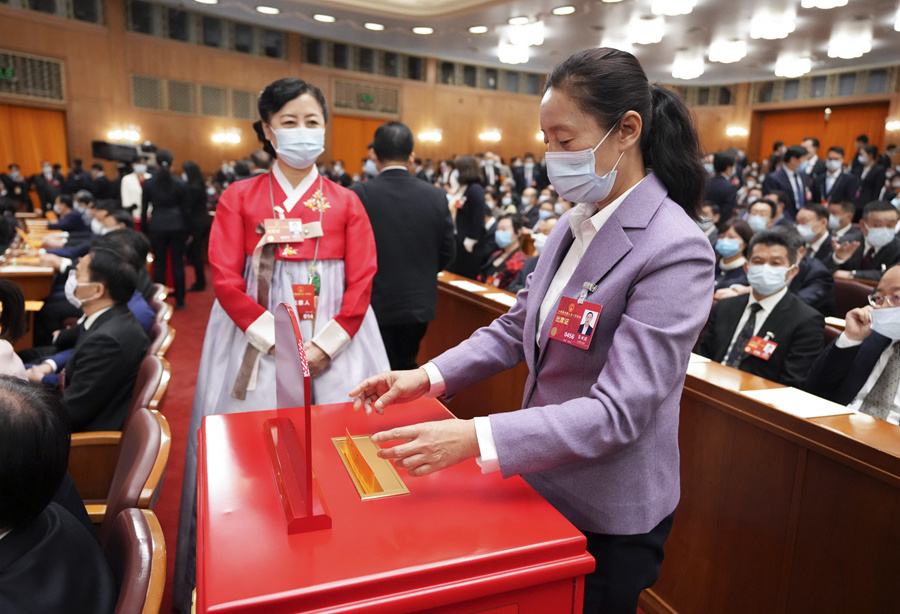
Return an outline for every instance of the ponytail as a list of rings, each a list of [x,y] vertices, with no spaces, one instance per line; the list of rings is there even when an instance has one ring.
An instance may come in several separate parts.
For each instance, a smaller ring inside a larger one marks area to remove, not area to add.
[[[670,198],[680,205],[693,220],[700,218],[700,210],[704,197],[706,173],[703,167],[699,139],[689,111],[678,95],[667,88],[654,84],[651,88],[652,118],[649,125],[644,124],[645,135],[642,139],[643,165],[653,171],[668,190]]]

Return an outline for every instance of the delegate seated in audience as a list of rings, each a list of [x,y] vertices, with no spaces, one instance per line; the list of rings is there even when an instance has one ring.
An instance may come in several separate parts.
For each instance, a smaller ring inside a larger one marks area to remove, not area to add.
[[[829,267],[837,278],[857,279],[879,280],[885,271],[893,265],[900,263],[900,241],[895,232],[898,221],[898,211],[889,203],[881,201],[872,201],[864,207],[860,229],[864,237],[863,241],[849,241],[837,245],[833,244],[834,253]]]
[[[828,206],[829,218],[828,226],[832,237],[832,254],[836,243],[845,243],[853,241],[863,241],[863,236],[861,231],[857,227],[853,226],[853,219],[855,215],[856,209],[855,205],[851,199],[845,201],[833,202]]]
[[[526,227],[531,228],[536,224],[539,219],[540,204],[538,200],[538,191],[534,188],[527,188],[522,192],[520,201],[521,209],[520,213],[522,217],[523,223]]]
[[[14,350],[13,345],[27,330],[24,298],[21,291],[15,283],[7,279],[0,279],[0,331],[0,374],[13,376],[24,379],[26,375],[25,368],[22,361]]]
[[[715,245],[715,250],[719,257],[716,264],[715,300],[738,295],[731,286],[747,286],[747,279],[745,270],[746,256],[746,249],[754,233],[748,223],[741,220],[732,220],[725,225],[722,233]]]
[[[69,430],[65,417],[49,392],[12,377],[0,375],[0,612],[82,613],[103,614],[115,612],[117,597],[117,584],[96,539],[80,521],[63,507],[52,501],[66,475],[69,447]]]
[[[892,266],[882,277],[876,289],[869,298],[870,306],[854,309],[847,313],[845,331],[828,346],[811,367],[805,388],[812,393],[855,410],[900,425],[900,329],[900,266]]]
[[[831,203],[855,200],[858,181],[854,175],[843,171],[844,149],[838,146],[834,146],[828,149],[825,162],[826,172],[813,178],[811,189],[811,202],[818,203],[827,206]]]
[[[797,263],[797,273],[789,285],[789,290],[798,298],[825,316],[834,316],[836,311],[834,291],[834,278],[829,270],[822,262],[807,255],[803,240],[795,227],[778,227],[797,247],[798,256]]]
[[[703,230],[710,242],[714,249],[719,236],[718,226],[721,218],[719,206],[710,201],[706,201],[701,208],[701,218],[698,222],[699,227]]]
[[[798,254],[796,242],[779,228],[758,233],[750,240],[747,273],[752,291],[746,295],[720,300],[714,307],[698,350],[700,354],[723,364],[790,386],[799,385],[804,381],[809,367],[823,347],[824,317],[787,290],[787,285],[797,273],[796,261]]]
[[[775,220],[778,215],[776,202],[767,198],[763,198],[753,203],[749,208],[747,222],[754,232],[760,232],[770,227],[774,224]]]
[[[522,236],[522,218],[518,215],[504,215],[498,222],[495,239],[499,249],[491,255],[482,267],[477,279],[501,289],[507,289],[522,268],[527,258],[521,248]]]
[[[772,225],[775,226],[791,226],[795,223],[793,217],[786,215],[785,211],[788,205],[788,197],[784,192],[775,190],[765,194],[764,199],[774,202],[776,206],[776,213]]]
[[[115,242],[102,238],[93,243],[89,253],[81,259],[67,281],[67,294],[80,305],[86,317],[81,324],[59,333],[58,344],[63,349],[68,344],[75,348],[64,369],[65,383],[62,399],[74,431],[121,430],[125,420],[134,384],[143,358],[149,346],[149,341],[140,324],[126,304],[134,293],[136,275],[132,263],[117,250]]]
[[[506,289],[510,292],[516,293],[525,287],[528,275],[534,271],[537,265],[539,257],[553,228],[559,220],[555,217],[551,217],[540,222],[535,233],[532,235],[535,254],[526,260],[521,269],[512,282]]]
[[[798,231],[805,244],[806,250],[806,255],[819,261],[827,267],[833,253],[833,249],[828,226],[829,220],[829,212],[822,205],[814,203],[808,203],[797,212],[796,222]]]
[[[57,222],[52,222],[47,225],[48,230],[68,232],[71,235],[79,235],[84,238],[88,236],[90,231],[81,214],[73,208],[73,197],[69,194],[62,194],[56,198],[53,206],[53,210],[59,218]]]

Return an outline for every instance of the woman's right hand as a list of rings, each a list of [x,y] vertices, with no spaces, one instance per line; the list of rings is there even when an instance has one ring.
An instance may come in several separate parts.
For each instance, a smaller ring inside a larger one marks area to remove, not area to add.
[[[417,399],[426,393],[430,386],[430,380],[424,369],[420,368],[414,370],[396,371],[387,371],[368,378],[361,382],[349,393],[349,397],[356,397],[354,401],[354,410],[364,406],[367,413],[371,413],[373,407],[377,413],[382,414],[385,407],[392,403],[404,403]]]

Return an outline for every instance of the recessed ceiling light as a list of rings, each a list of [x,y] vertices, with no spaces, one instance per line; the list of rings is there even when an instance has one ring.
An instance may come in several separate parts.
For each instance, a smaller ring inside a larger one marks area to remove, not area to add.
[[[256,9],[259,13],[270,15],[278,15],[281,11],[277,8],[266,6],[257,6]]]
[[[517,17],[511,18],[507,22],[511,25],[525,25],[529,23],[529,18],[524,16]]]
[[[194,0],[197,2],[202,4],[206,4],[213,5],[218,3],[218,0]]]
[[[434,32],[433,28],[429,27],[415,27],[411,29],[415,33],[421,35],[429,35]]]
[[[575,12],[575,6],[561,6],[553,9],[552,12],[553,14],[559,16],[569,15]]]
[[[315,20],[324,23],[333,23],[337,20],[333,16],[324,14],[314,14],[313,17]]]
[[[385,26],[381,24],[370,22],[363,24],[366,29],[374,31],[383,31],[385,28]]]
[[[471,33],[476,34],[483,34],[487,32],[488,32],[488,28],[485,26],[471,26],[468,31]]]

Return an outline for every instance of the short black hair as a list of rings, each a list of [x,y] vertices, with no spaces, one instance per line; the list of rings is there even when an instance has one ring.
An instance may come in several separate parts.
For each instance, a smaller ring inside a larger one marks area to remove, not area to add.
[[[61,194],[56,197],[60,202],[62,204],[71,209],[73,205],[73,199],[71,194]]]
[[[119,202],[115,200],[111,199],[105,199],[99,200],[93,203],[92,207],[96,210],[106,211],[106,212],[111,214],[117,210],[121,210],[122,208]]]
[[[762,198],[757,200],[750,206],[750,210],[754,206],[761,203],[769,205],[771,209],[772,215],[773,220],[777,215],[777,206],[775,202],[767,198]]]
[[[137,282],[137,272],[134,267],[131,259],[117,249],[118,243],[110,240],[104,235],[92,243],[89,253],[91,260],[89,266],[89,277],[91,282],[100,282],[104,284],[112,300],[117,304],[125,304],[130,300],[135,290]]]
[[[814,147],[818,150],[820,146],[820,144],[819,140],[815,137],[806,137],[802,140],[805,141],[811,141]]]
[[[767,195],[772,195],[776,197],[777,201],[776,205],[781,204],[786,206],[789,201],[789,196],[786,192],[779,190],[773,190],[764,193]]]
[[[24,296],[18,286],[13,282],[7,279],[0,279],[0,305],[2,305],[2,312],[0,312],[0,338],[13,343],[23,336],[27,330]]]
[[[793,145],[788,147],[784,155],[784,162],[786,163],[790,162],[794,158],[800,158],[808,155],[808,151],[804,147],[800,145]]]
[[[516,213],[517,214],[506,214],[501,216],[498,220],[498,226],[500,220],[509,219],[513,225],[515,235],[516,233],[517,235],[523,226],[522,216]]]
[[[864,220],[868,218],[870,213],[882,211],[889,211],[897,213],[897,209],[887,201],[876,200],[870,202],[864,206],[862,217]]]
[[[829,215],[827,209],[819,203],[815,203],[807,202],[801,209],[809,210],[814,213],[818,219],[828,219]]]
[[[780,141],[775,141],[773,144],[773,152],[777,151],[779,149],[783,146],[784,146],[784,142],[779,140]]]
[[[124,225],[126,229],[134,229],[135,227],[133,216],[130,210],[125,210],[122,208],[118,208],[110,213],[116,223]]]
[[[403,123],[396,121],[391,121],[380,126],[375,130],[373,145],[374,152],[380,162],[393,161],[401,161],[406,162],[414,150],[414,139],[411,130]]]
[[[0,374],[0,529],[16,529],[26,524],[34,518],[49,504],[59,487],[67,471],[70,442],[69,424],[55,396],[48,390],[15,377]]]
[[[869,137],[865,134],[861,134],[857,136],[856,141],[864,144],[868,144],[869,142]]]
[[[852,215],[851,217],[855,214],[856,210],[856,206],[854,202],[849,200],[839,201],[830,203],[830,207],[836,206],[840,207],[843,213]]]
[[[723,173],[728,168],[735,165],[736,156],[733,151],[723,151],[715,153],[713,161],[713,165],[715,173]]]
[[[720,214],[720,208],[715,202],[711,201],[706,201],[702,204],[701,208],[710,207],[711,210],[714,216]]]
[[[833,146],[829,148],[828,152],[832,152],[833,151],[841,155],[842,158],[845,157],[845,149],[839,146]]]
[[[91,168],[94,170],[98,170],[102,171],[103,169],[103,165],[99,163],[93,163]]]
[[[862,149],[865,153],[875,159],[878,157],[878,150],[877,146],[873,145],[865,145]]]
[[[146,235],[129,228],[116,229],[103,236],[102,241],[102,245],[108,245],[127,259],[137,272],[146,266],[146,260],[150,247],[149,239],[147,239]]]
[[[757,245],[776,246],[783,246],[787,250],[788,258],[791,263],[796,263],[798,249],[801,244],[801,240],[797,231],[791,227],[785,226],[778,226],[757,232],[752,238],[749,243],[747,252],[748,256],[752,256],[753,250]]]
[[[254,150],[250,155],[250,159],[253,164],[258,168],[264,169],[268,169],[271,164],[271,157],[266,151],[262,150]]]
[[[86,205],[89,205],[94,202],[94,195],[87,190],[78,190],[75,194],[75,200]]]

